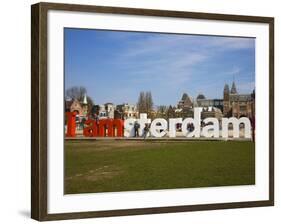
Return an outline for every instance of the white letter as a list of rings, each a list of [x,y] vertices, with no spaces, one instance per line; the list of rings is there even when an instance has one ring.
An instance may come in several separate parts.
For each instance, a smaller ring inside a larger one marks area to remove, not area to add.
[[[126,119],[124,123],[124,129],[125,127],[124,136],[127,137],[133,137],[134,135],[134,124],[136,120],[137,119],[131,118],[127,119]]]
[[[217,118],[206,118],[205,120],[204,118],[204,123],[208,124],[209,122],[213,123],[212,125],[208,125],[204,127],[203,127],[202,131],[202,135],[205,137],[212,137],[219,138],[219,123]]]
[[[234,117],[230,117],[232,118],[222,118],[222,137],[224,138],[228,138],[228,127],[231,122],[233,126],[233,138],[239,138],[239,127],[242,122],[244,125],[244,137],[247,138],[251,138],[251,124],[249,119],[245,117],[238,119]]]
[[[194,109],[194,118],[187,118],[183,121],[182,128],[183,135],[187,137],[200,137],[201,121],[201,113],[202,109],[201,107],[197,107],[195,108]],[[194,127],[194,130],[192,132],[188,132],[187,127],[188,123],[189,124],[192,123]]]
[[[150,130],[152,135],[155,137],[163,137],[166,133],[167,125],[167,121],[165,119],[159,118],[154,120],[153,120],[151,124]],[[161,125],[156,125],[159,124]],[[162,129],[162,133],[161,131]]]
[[[182,118],[171,118],[173,119],[169,119],[169,137],[176,137],[176,124],[181,124],[182,122]]]

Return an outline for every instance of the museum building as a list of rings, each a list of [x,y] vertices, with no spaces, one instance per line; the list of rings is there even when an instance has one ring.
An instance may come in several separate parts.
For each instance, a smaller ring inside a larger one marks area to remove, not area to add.
[[[249,94],[239,94],[237,90],[234,80],[230,89],[228,84],[225,84],[223,91],[223,99],[208,99],[201,93],[197,96],[195,100],[193,100],[189,97],[187,93],[184,93],[181,99],[178,103],[175,112],[180,113],[187,117],[191,116],[193,112],[193,108],[198,107],[202,107],[203,109],[202,113],[202,117],[214,117],[218,118],[225,117],[238,117],[236,118],[244,117],[248,117],[250,118],[254,116],[255,112],[255,91]]]

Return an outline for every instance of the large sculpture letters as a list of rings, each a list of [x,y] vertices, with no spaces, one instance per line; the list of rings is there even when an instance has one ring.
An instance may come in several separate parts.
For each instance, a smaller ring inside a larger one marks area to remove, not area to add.
[[[147,118],[147,114],[140,114],[140,119],[130,118],[124,121],[120,119],[109,119],[93,120],[89,119],[85,121],[85,127],[82,134],[86,137],[134,137],[134,123],[137,122],[140,124],[140,128],[139,132],[141,136],[146,123],[150,125],[150,134],[154,137],[160,138],[166,136],[172,138],[177,136],[177,125],[181,124],[181,135],[190,138],[194,137],[197,138],[202,137],[213,138],[229,138],[229,126],[231,123],[232,131],[232,138],[240,138],[240,127],[242,126],[244,130],[243,138],[251,138],[251,131],[253,132],[249,118],[246,117],[238,118],[233,117],[229,118],[222,118],[221,123],[222,128],[220,131],[220,124],[218,118],[206,118],[202,121],[205,125],[201,127],[201,114],[202,108],[194,108],[194,118],[171,118],[168,122],[162,118],[158,118],[152,121]],[[76,135],[75,131],[76,127],[75,120],[76,122],[76,112],[67,112],[67,128],[66,137],[75,137]],[[192,124],[192,131],[188,128]]]

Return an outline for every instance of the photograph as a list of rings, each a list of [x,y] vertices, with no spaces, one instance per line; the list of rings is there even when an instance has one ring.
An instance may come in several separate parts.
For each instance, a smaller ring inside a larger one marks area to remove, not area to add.
[[[64,194],[73,194],[176,189],[255,185],[256,181],[255,168],[255,119],[256,59],[256,37],[227,36],[178,33],[77,28],[63,27],[64,85],[64,124],[60,127],[64,134]]]
[[[204,10],[200,12],[91,5],[47,3],[32,4],[31,11],[31,158],[31,217],[38,221],[140,215],[255,207],[274,206],[274,17],[245,14],[220,14]]]

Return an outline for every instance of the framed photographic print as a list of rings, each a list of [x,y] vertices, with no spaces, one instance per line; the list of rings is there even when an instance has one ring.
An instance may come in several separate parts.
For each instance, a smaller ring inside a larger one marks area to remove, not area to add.
[[[250,207],[274,205],[274,18],[266,17],[231,15],[143,9],[47,3],[32,4],[32,67],[32,218],[42,221],[47,220],[115,216]]]

